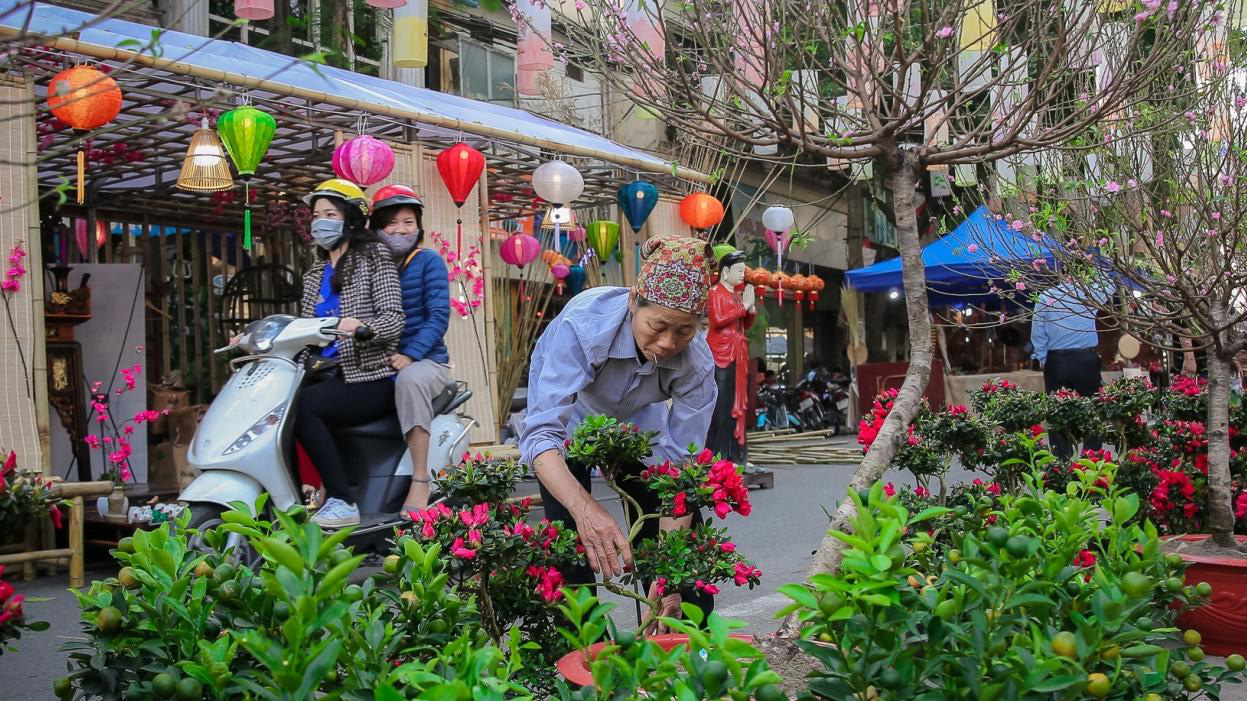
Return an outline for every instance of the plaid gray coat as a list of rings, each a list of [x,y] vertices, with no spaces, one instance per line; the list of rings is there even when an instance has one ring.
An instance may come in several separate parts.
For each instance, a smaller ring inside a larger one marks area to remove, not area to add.
[[[366,255],[358,257],[356,266],[340,292],[340,318],[353,317],[365,323],[375,331],[376,335],[370,342],[362,343],[350,338],[337,338],[343,376],[348,384],[382,379],[396,374],[387,360],[395,351],[405,322],[399,278],[388,249],[382,243],[371,243]],[[304,276],[301,309],[303,318],[316,317],[315,308],[319,300],[322,278],[327,264],[324,260],[317,262]]]

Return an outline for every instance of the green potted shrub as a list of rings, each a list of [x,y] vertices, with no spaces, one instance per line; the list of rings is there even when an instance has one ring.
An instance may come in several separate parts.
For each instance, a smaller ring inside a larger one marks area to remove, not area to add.
[[[801,699],[1032,698],[1215,698],[1221,684],[1241,680],[1242,657],[1230,659],[1230,670],[1208,663],[1195,631],[1181,634],[1173,624],[1178,612],[1205,599],[1198,588],[1183,585],[1184,560],[1164,552],[1153,525],[1136,523],[1140,497],[1114,484],[1115,466],[1107,463],[1081,472],[1064,493],[1046,490],[1037,471],[1020,494],[978,495],[963,517],[980,512],[993,518],[939,525],[951,510],[934,505],[916,513],[878,484],[864,495],[849,492],[858,508],[850,533],[834,534],[848,546],[840,575],[818,575],[808,584],[783,586],[803,624],[802,649],[822,662]]]

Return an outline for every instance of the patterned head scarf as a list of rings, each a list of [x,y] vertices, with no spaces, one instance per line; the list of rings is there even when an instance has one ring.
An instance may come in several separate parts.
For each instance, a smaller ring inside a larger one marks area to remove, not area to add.
[[[704,312],[713,275],[718,267],[713,251],[706,241],[697,238],[670,236],[655,236],[646,241],[642,247],[643,262],[638,278],[636,289],[638,294],[654,304],[699,315]]]

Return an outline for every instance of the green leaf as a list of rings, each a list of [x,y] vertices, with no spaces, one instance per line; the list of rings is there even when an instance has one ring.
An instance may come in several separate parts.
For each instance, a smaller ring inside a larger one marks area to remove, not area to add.
[[[259,540],[260,547],[264,554],[276,563],[286,567],[296,573],[302,573],[304,568],[304,561],[297,551],[289,544],[270,537]]]
[[[787,596],[802,606],[812,609],[818,609],[818,604],[817,600],[813,594],[806,586],[794,583],[781,585],[777,589],[778,592]]]

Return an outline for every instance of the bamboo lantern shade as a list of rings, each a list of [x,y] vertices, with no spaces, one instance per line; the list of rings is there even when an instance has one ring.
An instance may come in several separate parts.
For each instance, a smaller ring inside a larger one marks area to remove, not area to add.
[[[233,188],[233,181],[223,147],[214,130],[209,127],[205,118],[200,127],[193,135],[184,160],[177,183],[178,188],[191,191],[208,192],[227,190]]]

